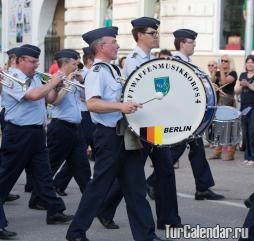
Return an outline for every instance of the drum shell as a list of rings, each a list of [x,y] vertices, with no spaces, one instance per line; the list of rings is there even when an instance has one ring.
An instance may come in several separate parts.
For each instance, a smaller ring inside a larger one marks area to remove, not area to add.
[[[239,143],[240,142],[241,124],[241,112],[235,108],[230,106],[218,106],[216,111],[214,121],[213,119],[212,123],[206,131],[206,137],[208,142],[215,146],[222,145],[235,145]]]
[[[206,131],[206,137],[209,143],[210,143],[215,146],[222,145],[235,145],[239,143],[240,142],[240,138],[241,123],[240,119],[237,119],[229,121],[214,120],[212,123]]]

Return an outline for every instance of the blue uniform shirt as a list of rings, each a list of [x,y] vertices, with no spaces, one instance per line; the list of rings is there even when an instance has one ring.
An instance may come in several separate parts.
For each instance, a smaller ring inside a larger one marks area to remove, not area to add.
[[[132,52],[128,55],[125,62],[123,71],[124,75],[126,78],[138,67],[145,62],[150,61],[148,60],[154,59],[154,56],[152,54],[148,54],[148,56],[140,47],[136,46]]]
[[[23,126],[24,125],[42,125],[46,123],[46,113],[45,100],[44,98],[34,101],[26,100],[24,97],[26,92],[34,88],[43,85],[38,77],[34,76],[31,80],[31,84],[25,92],[20,84],[14,82],[14,87],[11,89],[4,86],[3,88],[4,96],[4,104],[6,109],[5,114],[5,121],[8,121],[14,124]],[[27,76],[19,69],[14,69],[11,71],[11,75],[21,80],[27,80]]]
[[[112,76],[110,69],[106,66],[101,65],[99,66],[94,66],[88,73],[86,77],[85,84],[86,88],[85,89],[86,100],[88,100],[95,96],[99,96],[102,100],[112,102],[119,102],[121,97],[122,88],[122,84],[116,80],[116,75],[117,77],[116,71],[112,70],[115,75],[115,77]],[[112,127],[116,127],[116,122],[122,118],[122,112],[101,113],[97,113],[91,112],[91,119],[95,124],[99,123],[105,126]],[[96,58],[95,63],[103,61]]]
[[[190,58],[179,51],[177,51],[174,55],[174,57],[178,58],[186,62],[191,63],[192,61]]]
[[[81,122],[80,102],[80,93],[81,91],[79,87],[77,87],[71,86],[72,92],[68,91],[67,90],[65,94],[61,101],[55,105],[53,105],[52,112],[52,118],[56,118],[62,120],[72,123],[76,124],[80,124]]]
[[[85,91],[86,90],[82,89],[80,95],[81,98],[80,99],[79,106],[80,104],[79,108],[80,106],[80,111],[88,111],[87,106],[85,100]],[[89,70],[89,69],[85,67],[81,70],[81,74],[83,78],[84,79],[85,79],[87,74]]]

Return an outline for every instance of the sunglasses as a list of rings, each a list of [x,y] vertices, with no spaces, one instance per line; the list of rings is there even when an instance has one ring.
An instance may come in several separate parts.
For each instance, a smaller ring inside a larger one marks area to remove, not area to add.
[[[222,59],[221,62],[228,63],[230,61]]]
[[[208,64],[208,67],[214,67],[214,65],[210,64]]]

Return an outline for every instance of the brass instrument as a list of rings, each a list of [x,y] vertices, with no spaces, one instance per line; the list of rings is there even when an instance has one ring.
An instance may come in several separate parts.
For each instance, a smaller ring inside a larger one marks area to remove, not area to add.
[[[25,86],[26,82],[26,80],[21,80],[3,71],[0,71],[0,83],[5,86],[9,88],[13,88],[14,84],[14,82],[15,82],[19,84],[23,87]]]
[[[48,81],[51,79],[51,75],[47,73],[39,72],[41,71],[36,71],[36,74],[40,76],[41,80],[41,82],[45,84],[49,82]]]
[[[79,87],[83,89],[86,87],[82,84],[75,82],[72,81],[67,79],[66,77],[63,82],[65,85],[74,86],[75,87]]]
[[[65,76],[63,81],[64,87],[61,87],[67,91],[72,92],[73,90],[72,91],[72,86],[77,87],[79,87],[83,89],[86,87],[82,84],[81,84],[68,80],[66,76]],[[41,77],[41,81],[44,83],[49,83],[47,82],[51,79],[52,75],[47,73],[43,73],[38,71],[36,71],[36,74],[39,74]]]

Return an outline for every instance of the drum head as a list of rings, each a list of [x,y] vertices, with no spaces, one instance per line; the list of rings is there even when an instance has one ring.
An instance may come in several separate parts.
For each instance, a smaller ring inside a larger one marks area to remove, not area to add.
[[[125,117],[131,129],[144,140],[155,145],[170,145],[178,143],[192,136],[200,125],[204,117],[207,100],[204,85],[193,69],[188,65],[176,59],[157,59],[145,63],[130,75],[125,85],[123,95],[123,102],[131,101],[139,103],[150,102],[143,104],[143,108],[132,114],[126,114]],[[160,95],[162,95],[163,99],[159,99]]]
[[[218,106],[215,114],[215,120],[224,121],[229,121],[237,119],[240,117],[241,113],[240,111],[233,107],[227,106]]]

